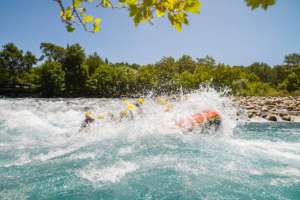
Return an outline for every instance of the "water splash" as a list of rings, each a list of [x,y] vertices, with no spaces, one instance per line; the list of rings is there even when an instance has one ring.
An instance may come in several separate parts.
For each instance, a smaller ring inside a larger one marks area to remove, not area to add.
[[[92,111],[95,116],[111,112],[116,116],[126,107],[121,99],[0,99],[0,189],[0,199],[7,199],[17,196],[32,198],[37,194],[54,199],[72,198],[74,194],[82,194],[92,199],[147,199],[160,199],[164,198],[179,199],[239,199],[244,198],[255,199],[291,199],[298,194],[300,165],[299,158],[300,130],[298,126],[258,124],[241,126],[237,120],[236,109],[226,91],[220,92],[207,87],[203,87],[196,91],[174,97],[166,97],[172,106],[170,112],[164,112],[165,107],[157,102],[156,97],[148,95],[143,106],[143,115],[135,114],[135,120],[113,121],[106,117],[98,121],[88,131],[78,132],[79,128],[84,118],[84,111]],[[215,110],[221,113],[222,125],[217,134],[205,135],[199,134],[196,130],[189,134],[185,134],[173,125],[177,120],[209,109]]]

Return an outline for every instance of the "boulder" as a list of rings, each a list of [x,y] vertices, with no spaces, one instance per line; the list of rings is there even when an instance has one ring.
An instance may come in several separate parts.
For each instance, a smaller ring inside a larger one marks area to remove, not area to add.
[[[291,116],[289,115],[284,115],[280,118],[282,118],[282,120],[287,121],[291,121]]]
[[[274,115],[269,115],[268,117],[267,115],[267,120],[272,121],[278,121],[276,116]]]

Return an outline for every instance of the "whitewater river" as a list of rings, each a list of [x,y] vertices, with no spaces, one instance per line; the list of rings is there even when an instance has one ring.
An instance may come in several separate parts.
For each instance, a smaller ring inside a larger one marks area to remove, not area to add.
[[[84,117],[84,112],[89,110],[95,115],[106,115],[110,112],[116,115],[127,106],[118,99],[0,99],[0,199],[119,199],[123,200],[146,199],[300,199],[300,123],[246,123],[241,120],[237,121],[236,110],[229,100],[214,91],[191,94],[187,97],[172,102],[173,107],[170,112],[163,112],[164,108],[151,98],[146,98],[143,115],[136,116],[135,120],[119,122],[110,120],[106,117],[100,119],[87,131],[77,132]],[[184,133],[173,126],[175,121],[185,116],[206,110],[215,109],[222,114],[222,125],[216,133],[202,135],[197,129],[191,133]]]

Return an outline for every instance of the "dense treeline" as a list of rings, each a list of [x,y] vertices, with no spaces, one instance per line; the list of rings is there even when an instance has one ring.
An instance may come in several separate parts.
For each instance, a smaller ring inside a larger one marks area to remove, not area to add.
[[[154,64],[142,65],[123,63],[111,63],[106,59],[101,58],[97,53],[86,55],[85,51],[79,44],[69,45],[65,48],[51,43],[41,43],[40,47],[43,54],[39,59],[29,51],[25,53],[19,49],[12,43],[4,44],[0,52],[0,88],[13,88],[25,86],[35,89],[37,95],[45,97],[77,97],[81,96],[100,97],[114,97],[138,95],[152,91],[155,93],[174,93],[182,89],[185,91],[196,89],[202,84],[207,84],[218,89],[226,87],[231,89],[233,95],[252,96],[273,96],[300,95],[300,54],[290,54],[285,56],[284,64],[271,67],[264,63],[256,62],[249,66],[231,66],[216,62],[212,57],[198,58],[195,60],[188,55],[184,55],[177,60],[172,57],[164,57],[158,62]]]

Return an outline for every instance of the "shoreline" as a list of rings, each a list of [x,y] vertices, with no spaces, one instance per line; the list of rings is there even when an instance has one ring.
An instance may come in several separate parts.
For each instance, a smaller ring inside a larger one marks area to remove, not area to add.
[[[234,97],[233,102],[237,105],[238,109],[237,116],[244,114],[246,115],[249,121],[256,121],[256,119],[263,119],[267,121],[280,122],[300,122],[300,97],[291,97],[293,96],[285,97],[266,97],[251,96],[247,97]]]
[[[234,96],[231,99],[234,105],[237,109],[237,116],[243,120],[251,122],[259,122],[263,121],[268,122],[300,122],[300,96],[296,97],[290,96],[285,96],[281,97],[277,96],[276,97],[258,96],[248,96],[244,97]],[[5,98],[14,99],[26,98],[43,99],[67,99],[74,98],[78,99],[91,98],[100,98],[98,97],[60,97],[44,98],[35,96],[19,97],[0,96],[0,99],[7,99]],[[114,98],[123,98],[121,97],[111,97]],[[134,98],[133,96],[127,98]]]

